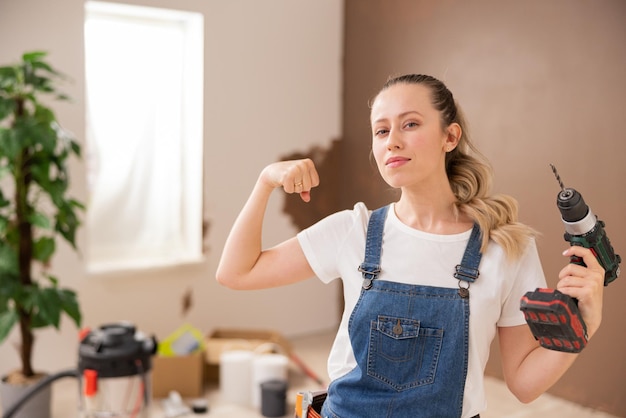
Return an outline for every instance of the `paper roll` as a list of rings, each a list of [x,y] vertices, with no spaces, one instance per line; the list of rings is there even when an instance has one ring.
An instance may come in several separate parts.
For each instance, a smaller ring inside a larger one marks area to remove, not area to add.
[[[249,407],[251,403],[251,383],[252,363],[255,356],[252,351],[244,350],[233,350],[223,352],[220,357],[219,380],[220,389],[222,398],[225,402],[229,402],[244,406]]]
[[[285,355],[279,354],[257,354],[252,361],[252,383],[251,394],[252,406],[258,409],[261,405],[261,384],[267,381],[274,380],[287,381],[288,369],[288,359]]]

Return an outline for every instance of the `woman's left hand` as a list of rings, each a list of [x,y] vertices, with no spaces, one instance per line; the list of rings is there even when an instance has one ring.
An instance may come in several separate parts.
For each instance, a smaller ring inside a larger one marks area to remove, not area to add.
[[[569,257],[574,256],[582,258],[587,267],[570,263],[561,270],[559,274],[559,281],[557,285],[558,290],[567,295],[578,300],[578,306],[584,321],[587,327],[587,331],[589,339],[596,332],[600,325],[602,317],[603,294],[605,271],[598,261],[596,257],[590,249],[579,246],[571,246],[562,255]]]

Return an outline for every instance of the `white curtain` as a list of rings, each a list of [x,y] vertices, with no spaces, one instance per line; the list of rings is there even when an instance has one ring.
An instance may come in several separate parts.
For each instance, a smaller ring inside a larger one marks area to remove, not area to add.
[[[87,218],[89,264],[97,269],[118,266],[127,268],[157,265],[185,251],[183,194],[182,97],[184,40],[180,27],[174,24],[168,25],[99,16],[98,18],[87,18],[85,28],[86,43],[87,111],[87,156],[90,193]]]

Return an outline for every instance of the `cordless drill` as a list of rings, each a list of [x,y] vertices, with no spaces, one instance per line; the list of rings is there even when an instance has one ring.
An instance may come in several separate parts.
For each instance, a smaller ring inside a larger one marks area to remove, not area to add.
[[[554,350],[575,353],[579,352],[586,346],[588,338],[586,325],[581,317],[577,304],[577,300],[554,289],[537,288],[534,292],[527,292],[521,299],[521,309],[534,336],[543,347]],[[605,270],[604,286],[606,286],[619,276],[621,257],[615,253],[604,229],[605,224],[595,216],[587,205],[579,192],[572,188],[565,188],[553,164],[550,165],[561,188],[557,196],[557,206],[560,212],[565,229],[564,237],[570,244],[589,248]],[[572,256],[569,262],[585,266],[581,257]]]

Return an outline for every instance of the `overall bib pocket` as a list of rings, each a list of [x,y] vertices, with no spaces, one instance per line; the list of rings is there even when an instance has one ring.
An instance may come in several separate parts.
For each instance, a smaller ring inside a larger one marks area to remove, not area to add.
[[[371,320],[367,369],[367,374],[383,382],[398,391],[434,383],[435,375],[443,338],[443,329],[422,327],[419,320],[413,319],[379,315],[377,320]]]

